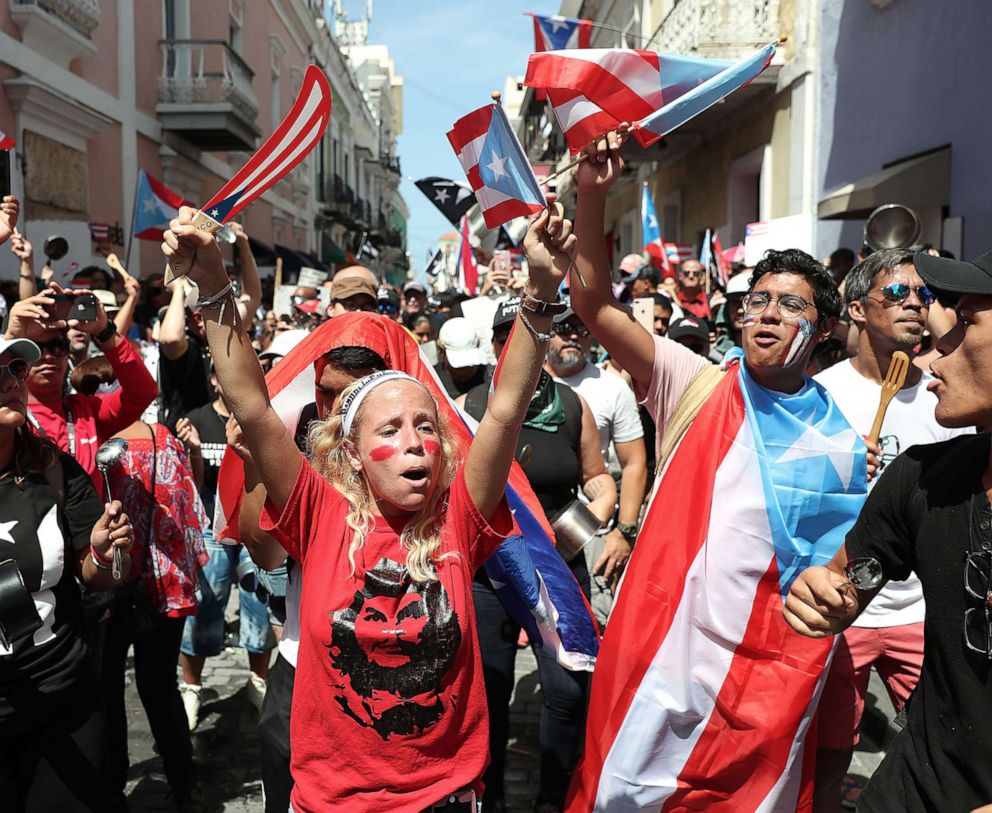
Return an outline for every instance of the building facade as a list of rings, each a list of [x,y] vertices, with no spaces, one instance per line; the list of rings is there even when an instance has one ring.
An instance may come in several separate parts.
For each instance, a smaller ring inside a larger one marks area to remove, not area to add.
[[[296,168],[245,211],[240,219],[257,243],[261,265],[270,266],[282,255],[289,271],[303,263],[347,263],[362,241],[371,247],[365,259],[391,247],[401,256],[385,259],[390,267],[404,264],[405,208],[399,194],[395,138],[402,121],[402,94],[393,92],[384,140],[379,114],[338,39],[348,26],[339,5],[303,0],[193,2],[189,0],[14,0],[0,5],[0,128],[18,141],[10,161],[11,188],[23,200],[22,228],[40,255],[43,240],[52,233],[67,237],[71,251],[55,270],[96,262],[107,250],[126,255],[139,169],[143,169],[194,204],[206,201],[230,178],[289,111],[309,62],[323,67],[333,92],[332,122],[322,143]],[[157,243],[134,239],[130,254],[131,270],[151,274],[162,266]],[[111,224],[109,241],[93,242],[89,223]],[[17,273],[13,256],[0,251],[0,275]],[[391,86],[402,84],[389,63]],[[383,46],[378,46],[380,60],[389,61]]]

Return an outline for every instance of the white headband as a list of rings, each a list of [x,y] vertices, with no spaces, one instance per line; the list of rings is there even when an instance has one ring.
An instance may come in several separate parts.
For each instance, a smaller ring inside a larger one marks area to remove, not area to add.
[[[343,415],[342,422],[343,436],[347,437],[351,431],[354,419],[364,398],[378,385],[392,380],[408,380],[423,386],[417,379],[404,372],[395,370],[382,370],[373,373],[363,378],[345,400],[341,409]]]

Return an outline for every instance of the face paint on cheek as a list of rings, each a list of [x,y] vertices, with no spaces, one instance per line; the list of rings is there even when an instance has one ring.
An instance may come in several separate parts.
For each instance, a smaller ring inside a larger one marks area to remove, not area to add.
[[[423,444],[425,451],[430,455],[436,457],[441,453],[441,446],[437,441],[431,440],[425,440]]]
[[[370,459],[375,462],[382,462],[392,457],[397,452],[394,446],[383,445],[372,449],[369,453]]]
[[[788,346],[787,352],[783,356],[781,363],[783,367],[788,367],[798,362],[813,339],[814,332],[812,324],[807,319],[798,319],[796,325],[796,332]]]
[[[751,314],[746,314],[743,320],[742,324],[742,328],[750,328],[759,325],[759,316]]]

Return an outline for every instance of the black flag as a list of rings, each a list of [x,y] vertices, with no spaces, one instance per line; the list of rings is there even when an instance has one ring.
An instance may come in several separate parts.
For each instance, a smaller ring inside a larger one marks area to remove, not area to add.
[[[442,249],[437,249],[429,260],[425,269],[424,274],[432,278],[436,276],[443,264]]]
[[[458,226],[462,218],[476,202],[475,195],[468,186],[451,180],[438,177],[428,177],[413,182],[417,186],[453,225]]]

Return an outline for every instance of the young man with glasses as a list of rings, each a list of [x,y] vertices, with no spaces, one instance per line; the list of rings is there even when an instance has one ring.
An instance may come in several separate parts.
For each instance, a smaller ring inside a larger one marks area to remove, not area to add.
[[[770,251],[754,271],[744,303],[742,353],[731,358],[726,374],[682,345],[647,331],[611,294],[603,234],[606,198],[623,170],[619,135],[612,133],[590,146],[577,174],[576,267],[586,286],[572,285],[572,307],[612,356],[631,376],[658,429],[659,473],[618,595],[593,677],[584,758],[572,783],[568,811],[729,808],[742,812],[797,809],[802,782],[805,740],[830,653],[829,644],[797,638],[782,619],[783,596],[792,578],[811,561],[824,561],[834,554],[861,507],[866,489],[865,448],[823,389],[804,376],[816,344],[829,339],[840,310],[840,295],[824,268],[801,250]],[[698,264],[683,264],[683,272],[699,271]]]
[[[814,639],[845,631],[888,581],[906,580],[913,571],[919,577],[926,602],[924,655],[919,683],[908,705],[907,723],[861,795],[856,809],[870,813],[889,811],[969,811],[992,800],[992,592],[989,584],[992,567],[992,509],[988,500],[992,487],[989,433],[967,434],[947,441],[912,447],[887,466],[844,545],[827,566],[808,568],[793,584],[786,603],[786,619],[795,630]],[[971,263],[917,253],[913,261],[924,286],[957,310],[957,325],[935,343],[941,356],[930,365],[934,378],[927,388],[937,397],[936,421],[945,428],[992,427],[992,255],[991,251]],[[847,563],[856,560],[871,562],[881,574],[874,584],[860,582],[858,590],[845,574]]]
[[[894,707],[900,711],[918,682],[923,655],[925,607],[922,586],[914,574],[904,581],[890,581],[846,632],[840,637],[821,700],[822,713],[818,726],[814,813],[835,810],[839,792],[842,805],[852,810],[860,789],[855,782],[843,780],[856,745],[872,666],[883,679]],[[865,435],[870,431],[893,353],[899,350],[912,357],[922,337],[935,297],[913,266],[913,251],[889,248],[872,254],[846,275],[845,296],[851,321],[858,327],[858,354],[819,373],[814,379],[825,387],[856,432]],[[934,378],[911,363],[904,386],[889,404],[879,441],[881,467],[914,445],[944,441],[975,430],[942,427],[933,416],[938,398],[927,389]]]
[[[697,318],[709,321],[713,318],[705,288],[705,271],[702,265],[696,260],[688,260],[682,263],[678,275],[678,301],[683,310]]]

